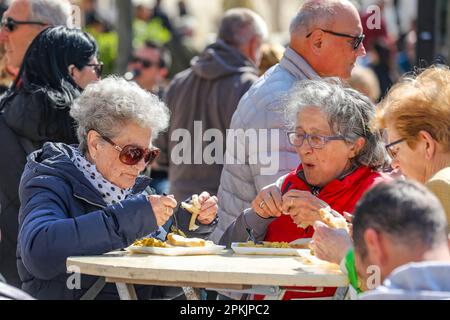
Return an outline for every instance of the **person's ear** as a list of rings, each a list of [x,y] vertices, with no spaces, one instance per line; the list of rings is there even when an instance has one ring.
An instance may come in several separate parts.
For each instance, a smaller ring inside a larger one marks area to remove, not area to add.
[[[426,160],[431,160],[434,156],[436,152],[437,144],[437,142],[427,131],[421,130],[418,135],[418,138],[421,143],[423,143],[425,158],[426,156]]]
[[[350,148],[350,159],[351,159],[357,156],[361,151],[364,147],[366,142],[365,138],[359,137],[352,145]]]
[[[68,72],[71,77],[74,78],[75,74],[76,67],[75,66],[75,65],[72,64],[68,66]]]
[[[101,144],[102,140],[100,136],[96,131],[92,130],[90,130],[87,135],[87,147],[88,153],[92,160],[96,160],[97,155],[100,151]]]
[[[258,66],[260,62],[261,58],[261,50],[262,40],[259,36],[255,35],[250,39],[250,40],[240,46],[240,51],[246,58],[250,60]]]
[[[159,75],[161,79],[166,79],[168,75],[169,72],[167,68],[165,67],[161,68],[159,70]]]
[[[448,234],[448,245],[450,249],[450,234]]]
[[[369,228],[364,233],[364,239],[366,246],[369,260],[372,264],[382,268],[385,262],[385,254],[384,249],[380,235],[375,229]]]
[[[310,41],[309,40],[310,45],[309,46],[312,52],[317,55],[320,55],[323,47],[323,45],[324,39],[323,41],[324,36],[324,32],[320,30],[313,31],[309,39]]]

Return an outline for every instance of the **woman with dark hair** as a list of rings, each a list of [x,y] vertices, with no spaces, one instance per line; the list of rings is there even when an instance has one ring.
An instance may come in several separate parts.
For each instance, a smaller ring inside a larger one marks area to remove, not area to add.
[[[2,209],[0,220],[0,228],[2,232],[2,240],[0,250],[0,271],[6,278],[8,282],[16,286],[20,285],[16,264],[16,249],[18,226],[18,215],[20,203],[18,195],[18,186],[25,163],[27,154],[42,147],[45,142],[50,141],[72,144],[77,142],[73,119],[69,115],[70,108],[74,99],[78,97],[85,86],[89,83],[100,78],[101,66],[97,60],[97,44],[91,36],[80,30],[60,26],[43,30],[31,43],[25,55],[24,60],[17,77],[10,88],[0,100],[0,147],[2,154],[0,161],[0,202]]]
[[[87,84],[100,78],[101,66],[97,61],[97,45],[94,39],[88,34],[80,30],[60,26],[58,27],[45,29],[34,39],[25,55],[24,62],[10,90],[0,102],[0,106],[6,123],[15,133],[27,139],[25,148],[27,152],[39,148],[47,141],[57,141],[69,143],[77,142],[74,130],[73,121],[68,114],[73,101]]]

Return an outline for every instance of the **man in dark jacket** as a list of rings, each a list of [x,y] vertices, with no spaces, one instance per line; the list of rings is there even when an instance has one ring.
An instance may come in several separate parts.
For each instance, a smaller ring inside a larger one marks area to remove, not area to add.
[[[240,99],[250,87],[258,78],[258,67],[261,57],[261,44],[267,33],[267,27],[261,17],[249,9],[237,8],[226,12],[221,22],[217,41],[206,48],[200,56],[193,59],[190,68],[178,74],[171,83],[167,91],[165,100],[172,114],[171,122],[167,134],[162,136],[156,144],[162,149],[162,156],[159,165],[169,165],[169,174],[170,192],[177,198],[187,198],[194,192],[205,190],[212,194],[216,194],[220,180],[220,175],[222,170],[226,131]],[[209,161],[203,155],[203,150],[214,158],[219,160]],[[213,152],[207,152],[212,146],[205,150],[211,142],[218,148]],[[222,135],[220,140],[202,135],[209,132],[216,137]]]

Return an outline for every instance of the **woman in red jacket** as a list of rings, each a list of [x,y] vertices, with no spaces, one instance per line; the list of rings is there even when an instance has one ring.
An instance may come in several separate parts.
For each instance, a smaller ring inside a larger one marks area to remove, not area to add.
[[[262,190],[252,203],[252,209],[248,209],[232,224],[224,235],[221,242],[227,243],[246,240],[246,228],[252,228],[257,240],[290,242],[300,238],[311,238],[314,232],[313,224],[320,220],[319,209],[328,206],[342,214],[352,212],[356,203],[365,191],[375,184],[388,178],[378,171],[383,167],[387,158],[380,134],[370,131],[369,124],[375,115],[375,107],[369,99],[352,89],[346,88],[336,79],[303,81],[294,86],[289,95],[289,101],[286,111],[287,118],[291,123],[292,131],[288,132],[289,141],[296,149],[301,161],[298,168]],[[296,288],[297,292],[288,290],[283,299],[325,297],[334,295],[335,288],[326,289],[321,292],[308,293],[297,291],[316,291],[315,288]]]

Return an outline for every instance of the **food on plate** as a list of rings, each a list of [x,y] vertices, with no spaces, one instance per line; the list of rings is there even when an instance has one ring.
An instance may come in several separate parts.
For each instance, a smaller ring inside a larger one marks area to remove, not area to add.
[[[195,195],[192,195],[190,203],[182,202],[180,206],[192,214],[191,217],[189,225],[189,229],[190,231],[194,231],[199,228],[199,226],[195,224],[197,218],[201,210],[201,205],[199,201],[199,198],[197,194],[193,194]]]
[[[310,249],[309,245],[311,244],[308,243],[301,243],[297,244],[289,244],[290,248],[299,249]]]
[[[212,241],[206,241],[200,238],[189,238],[173,233],[169,233],[167,236],[167,241],[162,241],[158,239],[154,238],[143,238],[135,241],[131,246],[148,247],[159,247],[163,248],[178,247],[204,247],[208,245],[213,245]]]
[[[287,242],[269,242],[265,241],[261,244],[256,244],[252,241],[246,241],[248,242],[238,244],[239,247],[246,247],[267,248],[276,248],[297,249],[308,249],[309,247],[309,243],[295,244],[290,244]]]
[[[203,239],[199,238],[187,238],[173,233],[169,233],[167,236],[167,243],[173,246],[190,247],[203,247],[207,245],[207,241]]]
[[[167,246],[166,242],[164,242],[158,239],[152,238],[142,238],[144,239],[137,240],[132,244],[133,246],[148,247],[167,247]]]

